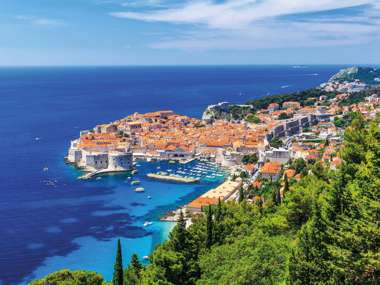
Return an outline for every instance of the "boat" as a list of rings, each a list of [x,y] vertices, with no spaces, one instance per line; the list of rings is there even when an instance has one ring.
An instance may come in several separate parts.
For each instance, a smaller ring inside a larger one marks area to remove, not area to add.
[[[148,260],[149,258],[150,257],[146,255],[144,256],[143,257],[144,260]]]
[[[136,169],[132,170],[131,174],[132,173],[133,174],[137,174],[138,172]]]
[[[97,177],[96,180],[101,180],[103,178],[101,177]]]
[[[144,224],[144,227],[151,225],[153,222],[147,221],[145,222],[144,222],[143,226]]]
[[[177,162],[174,160],[169,160],[170,165],[171,164],[175,164]]]
[[[48,167],[44,167],[43,170],[44,172],[48,171]]]
[[[137,188],[133,191],[140,193],[145,191],[146,190],[142,187],[139,187]]]
[[[135,180],[131,182],[131,185],[137,185],[141,183],[139,180]]]
[[[149,199],[153,198],[152,197],[148,195],[147,198]]]

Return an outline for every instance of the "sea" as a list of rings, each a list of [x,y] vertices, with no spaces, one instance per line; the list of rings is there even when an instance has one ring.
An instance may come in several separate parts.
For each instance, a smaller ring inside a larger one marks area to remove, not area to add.
[[[224,101],[240,103],[263,96],[304,90],[326,81],[343,66],[168,66],[159,67],[0,67],[0,281],[1,285],[25,284],[34,279],[63,268],[92,270],[101,273],[106,280],[111,280],[117,239],[121,238],[124,264],[128,263],[132,254],[136,252],[141,260],[166,239],[174,224],[160,221],[160,217],[167,212],[185,204],[223,181],[224,173],[219,169],[210,167],[200,174],[201,181],[196,184],[179,184],[149,180],[145,175],[158,169],[168,171],[187,171],[204,167],[198,161],[186,166],[164,162],[139,162],[137,175],[128,174],[106,175],[87,181],[77,180],[82,173],[63,161],[71,141],[79,136],[80,130],[90,129],[97,124],[110,122],[136,112],[146,112],[158,110],[172,110],[181,114],[200,118],[204,109],[209,105]],[[146,192],[136,193],[130,182],[138,179]],[[144,226],[147,221],[152,223]]]

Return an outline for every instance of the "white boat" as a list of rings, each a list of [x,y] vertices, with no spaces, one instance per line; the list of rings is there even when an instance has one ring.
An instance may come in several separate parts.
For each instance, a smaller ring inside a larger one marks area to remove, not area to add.
[[[97,177],[96,180],[101,180],[103,178],[101,177]]]
[[[147,221],[146,222],[145,221],[143,225],[145,226],[143,227],[146,227],[152,224],[154,222]]]
[[[137,188],[133,191],[140,193],[145,191],[146,190],[142,187],[139,187]]]
[[[134,171],[133,169],[131,173],[133,174],[137,174],[138,171],[135,169]]]
[[[43,170],[44,172],[48,171],[48,167],[44,167]]]
[[[146,255],[144,256],[143,257],[144,260],[148,260],[149,258],[150,257]]]
[[[139,180],[135,180],[131,182],[131,185],[137,185],[141,183]]]
[[[153,198],[151,196],[147,196],[148,200],[149,199]]]

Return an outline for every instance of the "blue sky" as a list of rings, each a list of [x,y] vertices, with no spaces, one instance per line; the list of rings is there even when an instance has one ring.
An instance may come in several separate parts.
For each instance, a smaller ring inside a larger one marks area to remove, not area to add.
[[[195,64],[380,64],[380,0],[198,0],[186,1],[164,0],[0,0],[0,65],[130,65]]]

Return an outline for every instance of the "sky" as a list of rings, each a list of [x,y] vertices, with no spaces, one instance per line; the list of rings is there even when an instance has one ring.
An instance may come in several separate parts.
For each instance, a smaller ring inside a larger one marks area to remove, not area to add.
[[[50,65],[196,65],[235,64],[380,64],[380,0],[190,0],[186,1],[170,0],[0,0],[0,66]]]

